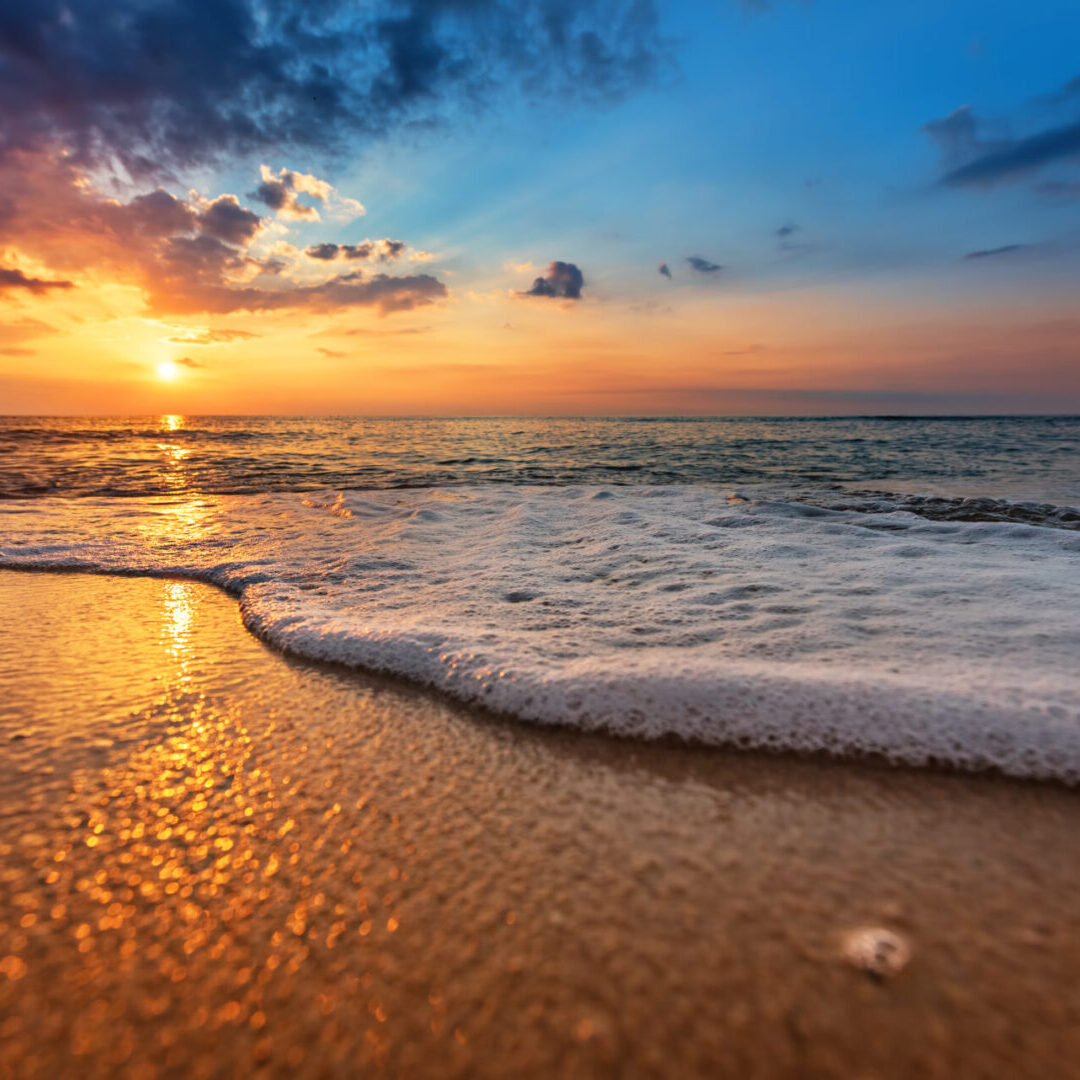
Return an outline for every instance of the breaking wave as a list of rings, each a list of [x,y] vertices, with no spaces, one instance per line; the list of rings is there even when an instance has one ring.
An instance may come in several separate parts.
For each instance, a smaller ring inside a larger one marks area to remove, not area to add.
[[[708,487],[488,486],[422,490],[138,499],[41,499],[0,503],[0,566],[193,576],[223,586],[238,597],[247,626],[292,653],[405,677],[468,702],[525,720],[649,738],[675,736],[698,743],[856,756],[873,754],[904,764],[938,764],[1080,783],[1080,540],[1072,520],[1033,524],[991,500],[990,513],[932,520],[925,504],[862,494],[831,506],[724,493]]]

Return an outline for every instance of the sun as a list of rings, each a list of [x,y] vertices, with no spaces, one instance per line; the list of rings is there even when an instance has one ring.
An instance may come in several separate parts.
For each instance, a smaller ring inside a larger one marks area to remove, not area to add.
[[[180,375],[180,369],[178,365],[171,361],[163,361],[157,365],[156,371],[158,378],[164,381],[173,381]]]

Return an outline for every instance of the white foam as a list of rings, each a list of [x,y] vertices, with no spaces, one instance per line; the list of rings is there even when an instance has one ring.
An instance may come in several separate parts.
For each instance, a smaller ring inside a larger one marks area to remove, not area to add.
[[[996,768],[1012,775],[1080,782],[1080,537],[1074,532],[1003,523],[932,523],[908,513],[869,514],[732,498],[708,488],[606,489],[487,487],[314,496],[281,494],[190,500],[44,500],[0,505],[0,566],[78,567],[121,572],[190,574],[221,584],[239,596],[246,625],[294,653],[401,675],[522,719],[652,737],[671,734],[706,743],[850,754],[875,753],[903,763],[947,762],[964,769]]]

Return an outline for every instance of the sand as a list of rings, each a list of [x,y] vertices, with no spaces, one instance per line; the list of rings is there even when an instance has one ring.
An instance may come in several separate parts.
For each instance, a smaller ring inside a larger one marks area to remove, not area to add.
[[[1080,1077],[1080,857],[1080,794],[1054,785],[620,741],[487,718],[399,684],[283,658],[244,632],[230,597],[192,582],[0,572],[0,1076],[803,1077]],[[851,935],[866,927],[895,934],[876,974],[853,963]]]

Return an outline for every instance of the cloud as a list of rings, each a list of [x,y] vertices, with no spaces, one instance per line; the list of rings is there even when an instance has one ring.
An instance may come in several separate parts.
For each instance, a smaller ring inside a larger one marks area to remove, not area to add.
[[[989,138],[984,132],[988,125],[978,117],[970,106],[964,105],[943,118],[928,122],[923,129],[937,144],[942,154],[945,171],[940,183],[955,187],[988,187],[1000,183],[1016,182],[1034,172],[1061,161],[1080,156],[1080,117],[1047,126],[1023,137],[1014,137],[1001,131]],[[1080,77],[1069,81],[1057,92],[1036,100],[1044,111],[1044,123],[1054,110],[1047,108],[1068,105],[1080,98]]]
[[[554,261],[549,264],[546,274],[536,278],[531,288],[518,294],[522,296],[557,298],[577,300],[581,298],[581,291],[585,284],[584,274],[575,264],[561,261]]]
[[[332,261],[340,258],[351,261],[359,260],[384,262],[398,260],[404,253],[408,245],[403,241],[387,239],[380,240],[366,240],[357,245],[329,243],[321,243],[310,246],[306,250],[307,257],[320,261]]]
[[[301,173],[283,168],[275,175],[265,164],[259,167],[261,181],[249,197],[258,200],[271,209],[281,218],[291,220],[322,220],[318,207],[300,202],[299,197],[305,194],[339,218],[353,218],[366,214],[365,207],[357,200],[340,196],[332,185],[310,174]]]
[[[657,272],[669,280],[672,280],[673,276],[669,266],[666,262],[660,262],[657,268]]]
[[[193,369],[201,368],[205,366],[205,364],[189,357],[184,357],[171,361],[176,364]]]
[[[1013,141],[1007,145],[984,154],[946,174],[941,182],[950,186],[987,186],[1000,182],[1014,181],[1035,170],[1059,160],[1080,155],[1080,122],[1043,131],[1031,136]]]
[[[1019,244],[1011,244],[989,249],[976,250],[967,253],[962,257],[966,260],[976,260],[999,256],[1008,254],[1025,249],[1031,245]]]
[[[0,225],[0,245],[56,272],[90,272],[141,287],[150,313],[160,315],[266,310],[293,307],[344,308],[364,305],[384,314],[430,304],[447,296],[446,286],[428,273],[399,277],[354,271],[315,285],[293,279],[290,272],[300,252],[263,254],[258,247],[261,234],[258,216],[242,207],[234,195],[182,200],[161,189],[122,202],[98,193],[74,164],[43,153],[22,153],[0,163],[0,187],[15,209]],[[12,270],[0,272],[0,289],[20,287],[38,292],[71,288],[71,281],[53,281]],[[389,256],[402,241],[392,241],[377,250]]]
[[[480,107],[495,97],[516,93],[541,103],[610,101],[638,89],[654,75],[667,55],[652,0],[589,0],[523,6],[514,0],[286,0],[119,0],[103,7],[100,0],[39,0],[5,6],[0,46],[0,153],[66,144],[78,164],[119,160],[132,176],[165,175],[174,170],[271,148],[310,147],[323,152],[344,146],[351,137],[379,135],[401,125],[436,122],[463,106]]]
[[[159,188],[152,192],[134,197],[127,205],[127,213],[133,230],[145,236],[167,236],[173,234],[193,231],[199,216],[192,206],[163,189]],[[212,230],[216,211],[205,218]]]
[[[1052,105],[1067,103],[1080,97],[1080,75],[1069,80],[1058,90],[1035,100],[1039,102]]]
[[[934,140],[940,151],[946,164],[958,162],[982,152],[984,148],[976,133],[976,122],[974,113],[970,106],[965,105],[956,109],[946,117],[930,121],[923,126],[922,130]]]
[[[370,307],[382,314],[411,310],[433,303],[448,296],[445,285],[432,276],[427,274],[397,277],[380,274],[369,277],[354,273],[338,276],[320,285],[279,288],[233,287],[213,284],[194,289],[189,293],[175,290],[169,294],[168,301],[172,310],[212,311],[220,313],[242,311],[261,311],[294,308],[311,308],[327,310],[351,307]]]
[[[42,294],[52,290],[66,290],[74,287],[73,282],[66,280],[49,280],[33,277],[29,277],[17,268],[0,268],[0,292],[18,288],[24,289],[34,294]]]
[[[375,329],[367,327],[358,327],[331,333],[346,336],[379,337],[403,336],[422,334],[431,332],[432,327],[428,326],[420,327],[406,327],[391,329]]]
[[[343,358],[347,355],[345,352],[334,350],[324,347],[317,347],[317,351],[328,358],[336,359]]]
[[[249,209],[241,207],[235,195],[225,194],[210,202],[198,216],[197,220],[202,231],[227,243],[235,245],[242,245],[251,241],[259,231],[261,223],[260,217]]]
[[[8,319],[0,320],[0,353],[11,356],[22,355],[32,355],[37,351],[26,347],[25,343],[58,333],[56,328],[40,320],[31,318],[17,319]]]
[[[705,274],[712,274],[722,271],[724,267],[698,255],[693,255],[686,258],[686,262],[697,272]]]
[[[800,226],[792,221],[783,225],[776,230],[775,235],[782,240],[792,235],[796,232],[800,231]]]
[[[186,330],[165,339],[169,342],[194,346],[207,346],[260,337],[257,333],[247,331],[221,328],[215,329]]]
[[[1041,195],[1051,198],[1068,199],[1080,198],[1080,181],[1048,181],[1035,185],[1034,191]]]

